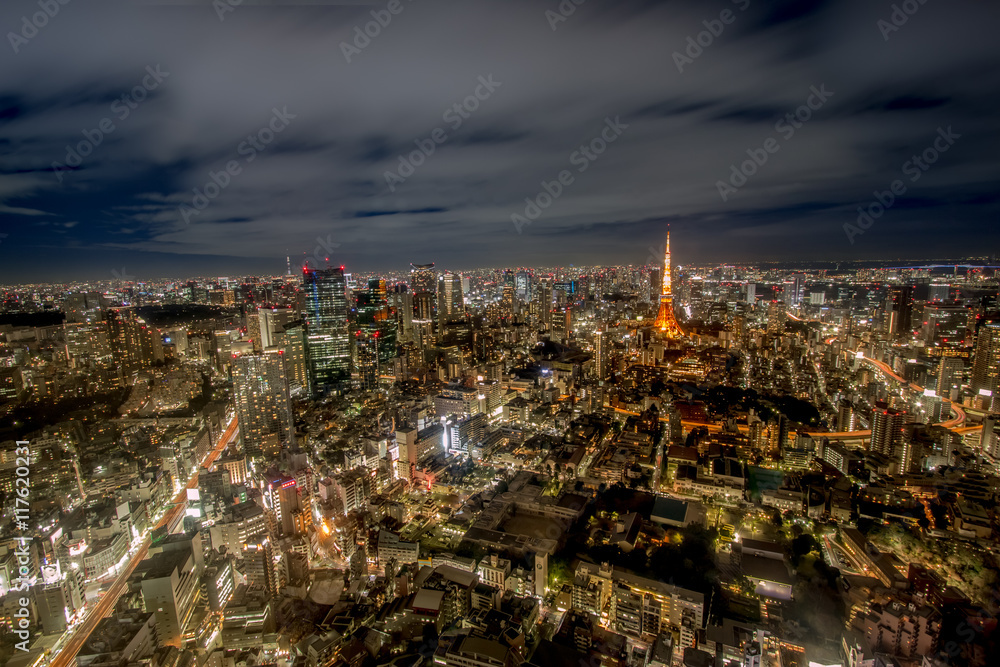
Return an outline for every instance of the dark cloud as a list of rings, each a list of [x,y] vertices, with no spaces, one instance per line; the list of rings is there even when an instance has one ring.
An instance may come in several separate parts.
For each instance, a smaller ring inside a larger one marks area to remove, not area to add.
[[[284,271],[285,257],[311,253],[319,238],[338,243],[336,260],[357,270],[402,268],[420,258],[450,266],[644,262],[670,221],[679,262],[980,254],[996,248],[1000,135],[995,118],[1000,79],[1000,52],[994,32],[1000,10],[994,2],[930,0],[886,39],[877,22],[890,17],[891,5],[860,0],[583,3],[553,30],[545,11],[559,8],[555,0],[409,4],[347,63],[342,50],[381,4],[245,2],[220,21],[210,2],[152,2],[70,2],[15,53],[8,40],[0,49],[0,228],[0,281],[108,277],[123,266],[140,277]],[[938,128],[951,126],[962,137],[853,246],[842,226],[901,174],[904,162],[933,144]],[[780,149],[725,201],[716,185],[770,137],[780,137]],[[519,235],[510,218],[567,168],[575,181]],[[808,102],[811,86],[825,86],[834,93],[788,139],[774,125]],[[571,159],[599,135],[609,116],[629,127],[581,172]],[[675,60],[725,9],[735,18],[679,72]],[[385,180],[438,127],[447,134],[400,184]],[[23,17],[36,11],[35,0],[11,0],[0,7],[0,32],[18,31]],[[124,117],[115,105],[158,66],[168,74]],[[500,84],[455,126],[447,112],[475,94],[483,76]],[[226,183],[189,221],[179,212],[214,181]],[[89,137],[101,139],[75,167],[66,155]],[[280,133],[269,128],[276,111],[292,115]],[[234,160],[241,169],[227,180],[219,174]],[[112,133],[94,134],[104,118],[115,124]]]

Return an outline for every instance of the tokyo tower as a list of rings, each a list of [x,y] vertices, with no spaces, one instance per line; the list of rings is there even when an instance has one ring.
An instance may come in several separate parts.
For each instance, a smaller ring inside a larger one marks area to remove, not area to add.
[[[665,251],[662,285],[659,308],[654,325],[655,330],[659,332],[660,337],[670,339],[679,339],[684,336],[683,332],[674,315],[671,280],[670,233],[668,229]]]

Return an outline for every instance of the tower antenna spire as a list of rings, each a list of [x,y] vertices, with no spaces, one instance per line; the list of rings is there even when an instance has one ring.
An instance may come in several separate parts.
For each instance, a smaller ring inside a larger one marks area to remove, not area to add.
[[[684,334],[675,318],[673,307],[671,265],[670,238],[670,224],[668,223],[667,237],[665,246],[663,271],[660,303],[654,326],[662,337],[670,339],[677,339],[682,338]]]

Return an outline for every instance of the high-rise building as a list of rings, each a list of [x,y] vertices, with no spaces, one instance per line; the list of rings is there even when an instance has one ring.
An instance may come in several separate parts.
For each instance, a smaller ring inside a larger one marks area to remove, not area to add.
[[[609,366],[609,353],[610,341],[606,332],[599,329],[594,333],[594,349],[595,375],[598,380],[603,380],[607,378]]]
[[[503,318],[508,320],[512,318],[514,314],[514,299],[515,289],[513,285],[508,284],[504,284],[501,291],[500,308],[500,316]]]
[[[516,273],[515,282],[516,294],[519,299],[524,302],[528,302],[531,301],[533,295],[532,284],[532,278],[529,272],[523,270]]]
[[[929,302],[944,302],[950,300],[950,285],[944,284],[929,284],[928,299]]]
[[[1000,375],[1000,322],[991,322],[981,326],[978,332],[973,362],[971,387],[974,394],[977,394],[984,390],[994,392],[998,390],[998,375]]]
[[[464,315],[465,309],[461,275],[450,272],[440,274],[438,281],[438,312],[439,320],[444,323],[452,319],[458,319]]]
[[[391,309],[395,312],[397,321],[397,329],[400,333],[399,337],[401,341],[411,340],[413,332],[414,304],[412,292],[409,291],[406,284],[401,283],[393,286],[389,291],[389,304]]]
[[[912,322],[913,287],[909,285],[894,286],[890,291],[887,307],[886,333],[898,336],[909,336],[913,331]]]
[[[868,450],[876,452],[892,457],[902,439],[902,432],[904,413],[890,408],[884,403],[877,402],[872,416],[871,427],[871,439]]]
[[[673,306],[671,253],[670,248],[670,233],[668,229],[666,242],[659,309],[654,324],[654,328],[663,338],[674,339],[683,337],[683,333],[675,317]]]
[[[308,338],[307,349],[311,387],[314,392],[325,392],[342,388],[349,379],[351,371],[351,342],[349,332],[349,309],[346,280],[343,266],[323,269],[304,269],[303,286],[305,293],[305,308]]]
[[[356,317],[355,338],[355,363],[362,386],[366,391],[377,390],[380,375],[388,373],[397,351],[397,323],[388,303],[388,294],[385,281],[378,279],[370,279],[366,288],[355,290]]]
[[[787,303],[789,307],[798,307],[801,303],[804,295],[805,283],[803,274],[795,274],[784,281],[783,285],[784,291],[784,296],[783,300]]]
[[[767,334],[778,335],[783,333],[785,329],[786,315],[786,310],[785,303],[781,301],[771,301],[768,306],[767,323]]]
[[[551,328],[552,318],[553,281],[551,277],[545,277],[540,280],[539,285],[538,297],[539,301],[539,314],[541,321],[545,328]]]
[[[288,386],[282,354],[268,353],[259,355],[243,355],[235,358],[233,379],[236,409],[241,441],[246,455],[250,457],[276,457],[283,446],[294,444],[294,432]]]
[[[276,346],[283,354],[286,376],[288,380],[290,389],[301,389],[310,392],[308,353],[308,343],[307,328],[303,319],[285,324],[283,331],[273,333],[272,340]]]
[[[107,327],[107,338],[114,361],[123,372],[128,373],[141,368],[146,368],[164,360],[162,341],[158,331],[150,326],[139,316],[134,308],[116,308],[105,311],[105,319]]]
[[[938,369],[936,387],[936,394],[940,397],[947,399],[949,398],[953,387],[958,387],[961,383],[961,377],[964,370],[964,362],[961,358],[955,357],[942,357]]]
[[[984,455],[988,455],[995,461],[1000,458],[1000,440],[996,431],[999,424],[1000,426],[1000,414],[992,413],[983,418],[983,426],[980,438],[981,451]]]
[[[856,430],[856,415],[853,403],[847,399],[841,399],[838,406],[837,432],[850,432]]]
[[[200,576],[194,554],[189,550],[170,550],[157,553],[139,566],[147,565],[143,571],[141,586],[143,599],[146,610],[154,614],[156,620],[158,645],[168,645],[181,648],[184,630],[197,606],[200,590]]]
[[[280,345],[276,337],[284,330],[285,325],[300,319],[300,314],[291,308],[263,307],[257,310],[259,336],[262,350]]]

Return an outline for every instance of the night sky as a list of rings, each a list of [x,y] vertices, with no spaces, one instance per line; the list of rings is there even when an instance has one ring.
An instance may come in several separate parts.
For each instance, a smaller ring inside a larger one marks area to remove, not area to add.
[[[34,0],[3,0],[0,17],[0,233],[0,283],[112,278],[123,271],[136,279],[284,272],[287,253],[295,266],[316,253],[354,271],[404,269],[411,262],[436,262],[442,267],[646,263],[671,222],[675,263],[946,257],[993,254],[1000,239],[1000,39],[1000,4],[989,0],[930,0],[895,3],[873,0],[629,2],[556,0],[315,2],[70,0],[49,18]],[[889,193],[896,180],[899,193],[881,216],[854,234],[859,205],[877,211],[875,191]],[[512,214],[526,216],[526,197],[546,205],[530,224],[514,225]],[[912,163],[927,151],[934,164]],[[732,177],[733,165],[753,174]]]

